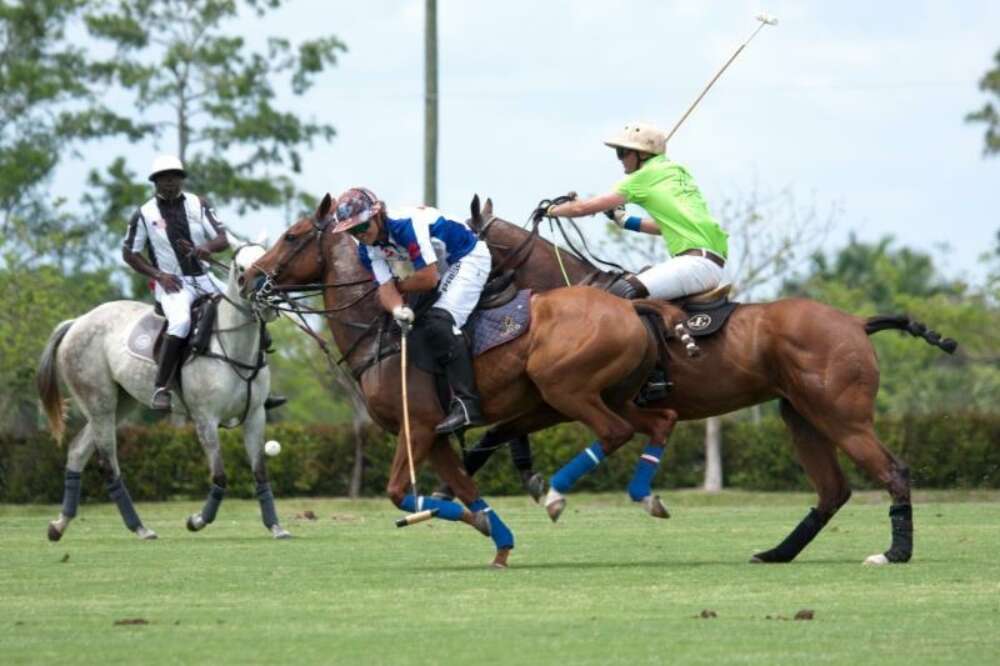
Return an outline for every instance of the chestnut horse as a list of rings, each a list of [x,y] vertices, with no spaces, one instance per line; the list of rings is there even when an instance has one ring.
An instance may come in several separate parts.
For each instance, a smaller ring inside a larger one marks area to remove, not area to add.
[[[772,549],[753,555],[753,562],[789,562],[797,556],[850,497],[851,491],[836,456],[838,449],[889,492],[892,545],[886,552],[867,557],[866,564],[906,562],[912,557],[912,515],[908,467],[879,441],[873,427],[875,397],[879,386],[879,367],[869,335],[882,330],[901,329],[951,354],[958,345],[905,316],[858,318],[816,301],[792,297],[771,303],[738,305],[721,331],[698,342],[703,354],[696,358],[671,354],[669,372],[674,387],[668,398],[657,404],[675,410],[680,420],[702,419],[779,398],[782,418],[790,430],[797,457],[818,494],[818,503],[784,541]],[[496,268],[516,269],[515,284],[538,291],[582,283],[608,288],[621,276],[599,270],[587,261],[557,248],[537,235],[537,223],[531,232],[495,217],[489,199],[481,210],[476,196],[468,224],[488,242]],[[494,442],[528,433],[501,426],[486,436]],[[676,312],[667,317],[683,320]]]
[[[638,408],[632,401],[659,356],[661,342],[637,315],[637,307],[659,311],[662,306],[654,302],[631,303],[594,288],[574,287],[533,296],[530,303],[531,327],[523,336],[483,353],[474,360],[477,385],[483,397],[483,410],[488,423],[509,423],[514,430],[535,431],[535,424],[576,419],[593,429],[599,440],[582,455],[595,461],[619,448],[637,431],[648,434],[653,441],[664,445],[677,417],[667,408]],[[449,484],[468,509],[448,500],[409,494],[407,447],[402,430],[401,365],[398,330],[383,325],[389,319],[376,297],[376,284],[359,259],[356,242],[347,234],[330,232],[331,197],[327,194],[313,215],[297,222],[243,277],[242,292],[252,298],[267,299],[278,291],[322,282],[327,321],[337,345],[361,389],[374,422],[399,436],[387,490],[393,504],[406,511],[437,510],[437,518],[466,522],[492,537],[497,549],[493,565],[505,567],[514,536],[480,496],[446,436],[435,435],[435,426],[444,415],[431,375],[412,366],[407,368],[410,432],[414,468],[428,458],[438,475]],[[587,471],[585,460],[566,473],[566,479]]]

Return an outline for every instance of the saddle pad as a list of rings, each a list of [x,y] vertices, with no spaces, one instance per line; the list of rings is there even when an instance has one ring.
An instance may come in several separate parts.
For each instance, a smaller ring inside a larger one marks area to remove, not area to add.
[[[709,305],[712,307],[685,307],[685,312],[688,316],[686,326],[694,337],[703,337],[711,335],[719,331],[724,325],[730,315],[740,303],[721,300]]]
[[[516,339],[528,331],[530,327],[530,304],[531,290],[525,289],[519,291],[513,300],[499,307],[486,310],[476,310],[471,316],[465,328],[471,339],[470,349],[474,357],[484,353],[493,348]]]
[[[158,315],[152,309],[134,323],[127,337],[126,347],[129,354],[139,359],[155,363],[154,350],[155,343],[160,332],[165,324],[165,318]]]

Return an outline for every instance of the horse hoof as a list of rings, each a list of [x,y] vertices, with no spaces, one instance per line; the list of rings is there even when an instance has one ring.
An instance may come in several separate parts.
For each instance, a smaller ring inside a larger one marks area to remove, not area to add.
[[[486,512],[482,511],[474,512],[473,527],[482,533],[485,537],[491,537],[491,526]]]
[[[643,498],[642,502],[643,508],[652,516],[658,518],[666,519],[670,518],[670,514],[666,507],[658,495],[651,495]]]
[[[47,534],[48,540],[52,542],[56,542],[60,540],[63,535],[63,531],[59,529],[55,521],[50,521],[48,525],[48,529]]]
[[[883,565],[890,564],[890,561],[884,554],[880,553],[878,554],[872,555],[865,559],[863,563],[864,565],[877,566]]]
[[[511,551],[510,547],[498,550],[492,563],[491,564],[491,568],[507,570],[508,566],[507,561]]]
[[[207,524],[200,514],[194,514],[189,516],[186,522],[187,529],[192,532],[197,532],[204,528]]]
[[[550,488],[545,500],[545,508],[552,522],[557,522],[566,506],[566,500],[564,496],[553,488]]]
[[[276,524],[271,527],[270,530],[274,539],[288,539],[292,538],[292,534],[280,526]]]
[[[158,535],[154,531],[149,529],[144,526],[141,526],[136,529],[135,533],[140,539],[145,540],[154,540],[158,538]]]
[[[539,503],[541,499],[547,490],[547,483],[545,477],[541,474],[536,472],[529,477],[523,484],[525,489],[533,499],[535,503]]]

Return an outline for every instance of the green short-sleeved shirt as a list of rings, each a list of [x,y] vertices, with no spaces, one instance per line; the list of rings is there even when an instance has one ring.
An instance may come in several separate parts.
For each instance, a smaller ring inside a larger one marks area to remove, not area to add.
[[[621,195],[629,202],[643,207],[657,224],[672,256],[690,249],[704,248],[726,258],[728,250],[728,236],[709,212],[706,202],[690,174],[683,166],[670,161],[663,155],[658,155],[646,161],[641,168],[626,177],[616,185],[616,192]]]

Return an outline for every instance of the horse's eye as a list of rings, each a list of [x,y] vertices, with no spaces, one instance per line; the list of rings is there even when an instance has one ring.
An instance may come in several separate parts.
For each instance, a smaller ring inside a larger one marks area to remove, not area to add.
[[[290,233],[286,233],[284,237],[286,241],[293,242],[296,238],[295,234],[288,232]]]

